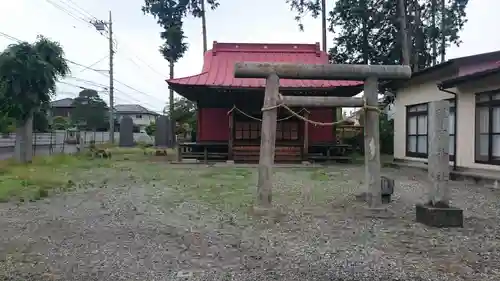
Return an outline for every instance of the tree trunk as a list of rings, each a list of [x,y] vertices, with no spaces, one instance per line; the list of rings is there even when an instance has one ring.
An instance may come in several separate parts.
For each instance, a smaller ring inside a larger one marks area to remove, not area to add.
[[[437,51],[436,22],[437,4],[437,0],[431,0],[431,27],[432,33],[430,37],[431,37],[432,43],[432,65],[436,65],[437,63]]]
[[[204,55],[206,51],[207,53],[207,38],[206,21],[206,17],[205,4],[205,0],[201,0],[201,13],[202,27],[203,45],[203,53]]]
[[[363,59],[363,64],[369,64],[369,47],[368,38],[370,30],[368,28],[368,21],[369,21],[367,13],[368,8],[367,6],[367,2],[366,0],[362,0],[361,3],[361,8],[363,13],[362,18],[362,37],[363,35],[362,41],[363,47],[362,45],[363,51],[363,55],[362,53]]]
[[[33,111],[24,123],[18,124],[16,129],[15,150],[15,160],[21,163],[28,163],[32,161],[33,153]]]
[[[446,45],[445,19],[445,15],[446,9],[445,4],[445,0],[441,0],[441,29],[441,62],[442,64],[445,60],[446,50]]]
[[[322,15],[321,19],[322,21],[322,48],[324,52],[328,52],[327,47],[327,35],[326,16],[326,0],[321,0],[321,11]]]
[[[398,9],[400,25],[401,46],[402,50],[402,55],[401,64],[406,65],[410,65],[410,43],[408,34],[406,5],[405,0],[399,0],[398,3]]]
[[[176,123],[174,119],[173,121],[174,105],[174,93],[173,89],[169,86],[169,109],[170,129],[170,133],[173,139],[173,141],[168,143],[170,143],[174,144],[176,139],[175,134],[175,129]],[[174,79],[174,64],[173,62],[169,62],[169,75],[170,79]]]
[[[421,52],[424,48],[423,43],[424,38],[423,37],[423,31],[421,28],[421,8],[419,4],[418,5],[418,1],[414,0],[413,5],[414,3],[415,19],[415,24],[414,35],[415,47],[413,52],[414,54],[414,72],[418,72],[420,69],[420,50]]]

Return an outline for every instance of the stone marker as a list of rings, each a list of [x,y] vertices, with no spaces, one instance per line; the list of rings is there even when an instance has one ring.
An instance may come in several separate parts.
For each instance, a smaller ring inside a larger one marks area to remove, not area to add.
[[[382,203],[386,204],[391,202],[391,198],[393,193],[394,193],[394,187],[395,183],[394,179],[389,178],[386,176],[381,176],[381,195]]]
[[[428,156],[428,175],[431,183],[428,193],[428,201],[424,204],[417,204],[416,209],[416,221],[429,226],[440,227],[463,227],[463,210],[456,208],[449,207],[449,190],[448,183],[450,178],[449,157],[449,133],[448,129],[449,107],[449,101],[445,100],[435,101],[429,103],[428,132],[429,139]]]
[[[155,142],[155,146],[159,148],[165,148],[169,147],[169,148],[173,147],[174,143],[172,134],[171,133],[171,124],[170,119],[166,116],[159,116],[156,120]]]
[[[394,187],[395,183],[394,179],[392,179],[386,176],[381,176],[381,193],[380,198],[381,196],[381,201],[383,204],[387,204],[391,202],[391,198],[393,193],[394,193]],[[357,201],[359,201],[370,202],[370,201],[372,194],[365,191],[359,194],[355,195]]]
[[[122,147],[133,147],[134,145],[133,130],[133,121],[131,117],[127,116],[123,116],[120,122],[119,146]]]

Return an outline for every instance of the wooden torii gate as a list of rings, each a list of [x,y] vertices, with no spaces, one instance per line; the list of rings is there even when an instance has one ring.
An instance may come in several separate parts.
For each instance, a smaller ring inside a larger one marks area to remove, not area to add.
[[[379,134],[379,111],[373,109],[378,109],[378,79],[407,79],[411,77],[411,70],[409,66],[391,65],[360,65],[338,64],[311,65],[303,64],[266,63],[244,62],[235,64],[235,78],[266,78],[266,85],[262,121],[260,155],[258,173],[258,194],[257,203],[260,207],[267,208],[271,207],[272,195],[272,167],[274,163],[276,134],[277,110],[280,106],[329,107],[362,107],[367,111],[365,115],[364,145],[365,149],[365,181],[370,207],[375,208],[381,205],[381,194]],[[341,80],[364,80],[364,98],[326,97],[305,97],[283,96],[279,94],[279,78],[288,79]]]

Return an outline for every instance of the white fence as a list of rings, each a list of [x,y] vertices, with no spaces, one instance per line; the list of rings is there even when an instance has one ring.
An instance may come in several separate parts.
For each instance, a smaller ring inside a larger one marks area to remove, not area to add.
[[[109,141],[109,132],[93,132],[89,131],[71,132],[61,130],[59,131],[55,131],[48,133],[35,133],[33,136],[33,145],[40,146],[61,145],[65,143],[75,143],[78,134],[80,135],[80,139],[84,141],[84,144],[89,143],[93,141],[97,144],[101,143],[105,143]],[[7,135],[0,136],[0,147],[15,147],[15,133]],[[133,133],[134,141],[151,144],[154,144],[154,137],[150,137],[145,133]],[[115,131],[115,142],[119,143],[119,133]]]

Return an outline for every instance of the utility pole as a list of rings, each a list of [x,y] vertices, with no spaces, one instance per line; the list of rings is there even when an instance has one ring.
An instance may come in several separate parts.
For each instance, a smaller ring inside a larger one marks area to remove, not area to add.
[[[114,58],[113,37],[112,20],[112,14],[109,10],[109,19],[107,22],[100,20],[96,20],[91,22],[98,31],[101,32],[106,31],[106,26],[107,28],[109,44],[109,104],[109,141],[113,144],[115,139],[114,136],[114,70],[113,66]]]
[[[109,20],[108,24],[109,36],[109,78],[110,76],[109,85],[109,99],[110,97],[109,106],[109,129],[110,127],[109,138],[111,143],[114,144],[114,130],[115,132],[114,123],[114,83],[113,85],[114,79],[113,59],[114,55],[113,42],[112,17],[112,13],[109,10]]]

